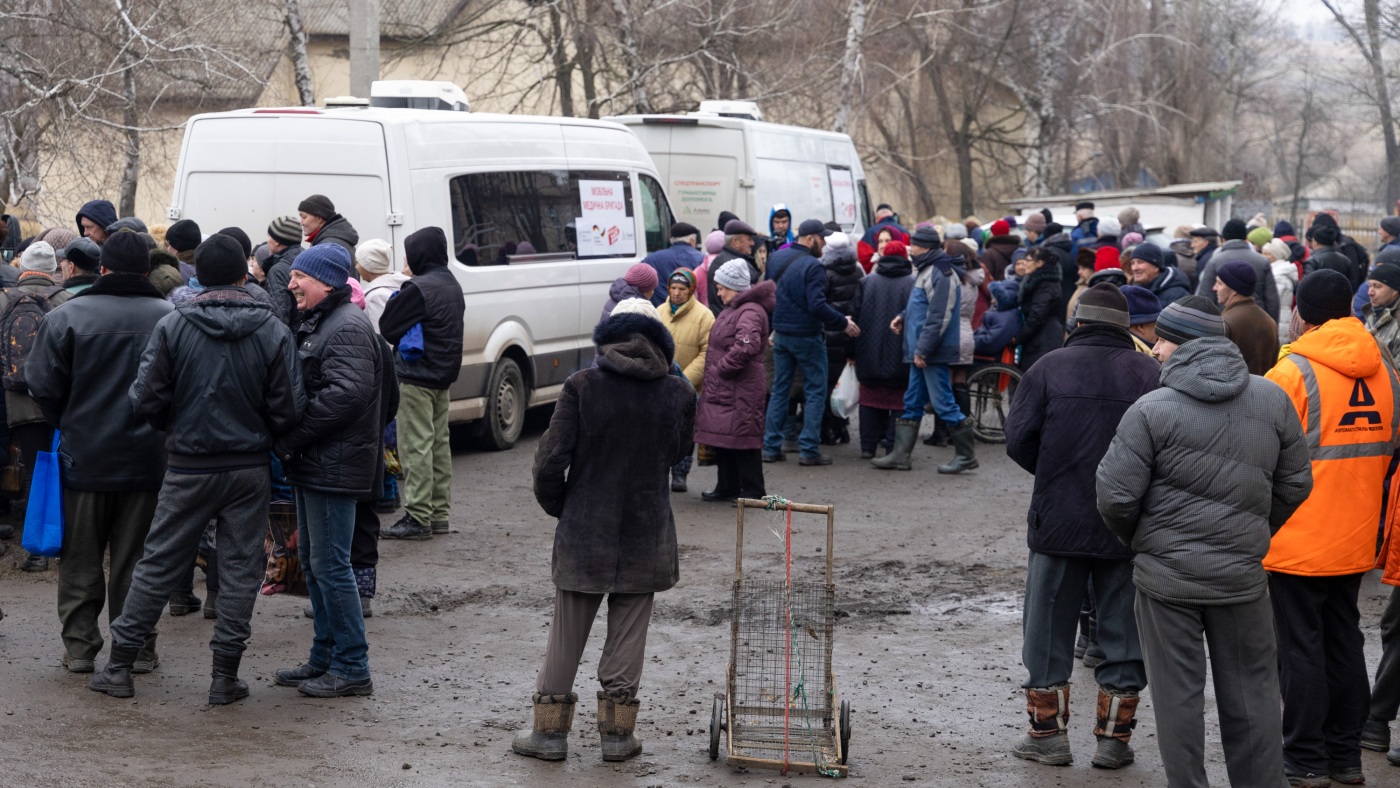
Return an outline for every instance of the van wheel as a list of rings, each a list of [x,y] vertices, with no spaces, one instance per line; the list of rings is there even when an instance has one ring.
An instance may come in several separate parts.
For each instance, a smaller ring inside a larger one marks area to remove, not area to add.
[[[472,433],[484,447],[491,450],[504,450],[512,448],[519,438],[524,424],[527,402],[527,395],[522,374],[517,363],[509,358],[502,358],[496,364],[488,385],[486,414],[473,427]]]

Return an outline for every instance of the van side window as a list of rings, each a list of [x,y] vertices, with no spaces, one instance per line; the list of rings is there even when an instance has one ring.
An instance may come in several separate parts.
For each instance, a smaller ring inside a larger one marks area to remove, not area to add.
[[[598,259],[636,255],[630,175],[626,172],[548,170],[477,173],[453,177],[449,184],[454,250],[457,260],[469,266],[529,263],[532,255],[541,255],[540,263],[566,259]],[[580,244],[579,226],[585,230]]]
[[[659,183],[649,175],[641,174],[642,209],[646,239],[646,248],[649,253],[670,247],[669,235],[671,226],[676,223],[663,190]]]

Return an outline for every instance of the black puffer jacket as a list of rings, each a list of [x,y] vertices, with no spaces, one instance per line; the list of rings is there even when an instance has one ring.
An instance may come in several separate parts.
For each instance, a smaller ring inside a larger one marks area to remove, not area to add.
[[[414,276],[401,286],[399,294],[389,300],[380,319],[379,329],[385,339],[396,347],[412,325],[422,323],[424,353],[420,359],[409,363],[396,353],[395,366],[399,378],[404,382],[424,388],[443,390],[449,388],[460,374],[464,336],[464,298],[462,287],[448,266],[446,235],[438,227],[427,227],[408,236],[405,241],[406,258]]]
[[[1036,360],[1048,353],[1063,346],[1064,338],[1063,316],[1065,311],[1061,288],[1061,272],[1047,263],[1029,275],[1022,281],[1018,295],[1022,317],[1022,325],[1015,339],[1021,348],[1020,365],[1022,370],[1029,370]]]
[[[383,376],[380,340],[362,311],[351,303],[348,284],[335,288],[317,307],[301,315],[297,331],[298,355],[308,403],[300,421],[293,430],[276,441],[275,450],[282,459],[287,478],[292,484],[323,493],[356,497],[370,494],[382,448],[382,428],[379,423]]]
[[[326,243],[334,243],[346,249],[353,261],[359,238],[358,232],[344,217],[337,213],[318,231],[310,245],[314,246]],[[352,265],[351,271],[353,277],[355,269]]]
[[[45,316],[24,367],[30,393],[49,422],[63,431],[60,452],[65,488],[97,492],[159,489],[167,467],[162,435],[128,406],[128,390],[136,378],[142,355],[157,323],[175,309],[142,274],[110,273]]]
[[[1082,558],[1132,559],[1133,553],[1108,530],[1096,506],[1095,473],[1113,438],[1124,413],[1141,396],[1157,388],[1161,366],[1150,357],[1137,351],[1128,330],[1104,324],[1086,324],[1073,332],[1062,349],[1051,351],[1026,373],[1017,390],[1005,427],[1007,455],[1036,477],[1026,521],[1028,548],[1042,554]]]
[[[137,378],[130,387],[129,398],[138,415],[164,433],[170,468],[205,473],[268,465],[274,436],[287,433],[296,425],[306,401],[292,335],[270,308],[240,287],[211,287],[158,322],[143,354]]]
[[[1062,302],[1068,304],[1077,286],[1078,278],[1078,270],[1077,261],[1072,252],[1074,245],[1068,233],[1061,233],[1045,239],[1039,244],[1058,258]]]
[[[594,330],[599,366],[574,373],[565,383],[548,428],[537,449],[533,472],[535,498],[549,516],[559,518],[554,541],[551,572],[557,588],[584,593],[650,593],[671,589],[679,580],[677,541],[670,500],[669,469],[690,451],[696,412],[696,395],[684,378],[670,374],[674,342],[659,320],[625,313],[602,320]]]
[[[265,273],[264,287],[270,293],[286,290],[290,280],[291,265],[297,256],[305,249],[301,245],[287,247],[279,253],[269,255],[267,259],[261,264]]]
[[[909,365],[905,362],[904,338],[890,330],[889,326],[894,317],[903,315],[915,282],[912,262],[906,258],[881,256],[870,276],[862,278],[852,305],[852,315],[861,331],[854,343],[857,378],[862,384],[890,388],[907,387]]]
[[[825,295],[828,304],[845,316],[853,316],[853,306],[864,272],[859,263],[855,249],[848,246],[838,249],[827,247],[822,256],[822,263],[825,268]],[[828,375],[832,383],[838,378],[853,346],[853,340],[842,330],[829,330],[825,331],[828,354]]]

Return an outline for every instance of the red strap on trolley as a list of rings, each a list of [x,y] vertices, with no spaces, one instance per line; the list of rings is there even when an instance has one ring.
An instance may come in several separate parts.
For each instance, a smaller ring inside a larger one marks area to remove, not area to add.
[[[786,559],[785,563],[786,579],[786,625],[785,666],[784,725],[784,762],[782,775],[787,776],[790,756],[789,741],[791,698],[791,657],[792,635],[791,604],[791,566],[792,562],[791,507],[789,504],[786,514]]]

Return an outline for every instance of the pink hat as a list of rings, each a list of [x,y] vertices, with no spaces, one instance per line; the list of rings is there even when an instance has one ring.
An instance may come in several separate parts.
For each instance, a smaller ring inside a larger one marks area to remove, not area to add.
[[[648,264],[640,262],[633,265],[624,275],[624,281],[642,293],[656,288],[658,284],[658,276],[655,269]]]

